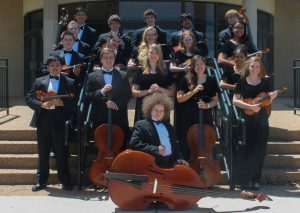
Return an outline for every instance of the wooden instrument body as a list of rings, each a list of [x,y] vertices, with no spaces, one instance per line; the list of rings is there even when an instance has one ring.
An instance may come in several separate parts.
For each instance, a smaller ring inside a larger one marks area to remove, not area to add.
[[[212,151],[214,149],[217,138],[215,130],[210,126],[205,124],[201,124],[203,129],[204,148],[199,147],[199,124],[195,124],[190,127],[187,133],[187,138],[189,146],[191,150],[191,155],[189,161],[191,169],[192,167],[196,171],[199,176],[202,183],[202,187],[204,188],[215,185],[220,180],[221,176],[221,169],[218,160],[214,159]]]
[[[109,128],[107,124],[103,124],[96,128],[96,129],[94,133],[94,138],[96,146],[98,151],[97,155],[96,160],[93,160],[89,174],[90,181],[96,186],[99,187],[106,187],[107,185],[107,180],[103,175],[108,169],[109,171],[115,156],[119,153],[120,149],[122,146],[124,138],[124,134],[122,130],[119,126],[116,125],[112,125],[112,129],[113,145],[111,150],[109,150],[108,143],[108,128]]]
[[[246,103],[252,105],[256,104],[260,104],[260,107],[266,107],[267,112],[268,116],[271,112],[271,100],[269,95],[265,92],[262,92],[258,94],[256,98],[252,99],[253,98],[249,98],[242,100]],[[244,113],[248,115],[252,115],[256,114],[256,112],[252,110],[246,109],[244,109]]]
[[[108,185],[109,194],[114,203],[124,210],[138,211],[146,209],[151,202],[159,202],[164,203],[172,210],[182,210],[190,208],[196,205],[196,204],[201,197],[200,193],[189,193],[188,187],[201,187],[201,182],[197,174],[189,167],[182,165],[176,165],[172,168],[167,169],[158,167],[155,162],[155,158],[151,155],[140,151],[126,150],[118,155],[114,161],[111,168],[111,172],[116,172],[129,174],[144,175],[148,176],[148,181],[137,185],[132,184],[128,182],[110,179]],[[184,190],[178,190],[181,192],[176,192],[176,185],[185,186]]]
[[[73,93],[65,94],[58,95],[57,92],[52,91],[46,92],[44,92],[40,90],[36,90],[35,93],[38,99],[43,102],[48,101],[55,99],[64,98],[71,98],[75,96]]]

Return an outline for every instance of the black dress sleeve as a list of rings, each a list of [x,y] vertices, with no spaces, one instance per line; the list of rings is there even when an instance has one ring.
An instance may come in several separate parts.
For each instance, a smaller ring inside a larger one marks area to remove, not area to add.
[[[234,93],[237,94],[242,94],[242,89],[243,85],[242,87],[243,83],[243,79],[240,79],[237,83]]]
[[[134,77],[132,81],[132,84],[140,85],[142,74],[142,70],[140,69],[138,69],[137,72],[136,72]]]

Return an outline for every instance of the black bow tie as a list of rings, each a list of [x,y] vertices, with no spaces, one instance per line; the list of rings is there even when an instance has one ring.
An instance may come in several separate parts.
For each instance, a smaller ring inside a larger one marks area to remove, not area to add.
[[[84,25],[79,28],[82,30],[84,30],[85,25]]]
[[[152,120],[153,122],[154,123],[158,125],[162,123],[162,121],[158,120],[159,121]]]
[[[103,74],[105,74],[112,75],[112,71],[104,71],[103,69]]]
[[[59,80],[59,76],[54,76],[50,75],[50,79],[52,79]]]
[[[69,50],[64,50],[64,54],[72,54],[73,52],[73,50],[67,51]]]

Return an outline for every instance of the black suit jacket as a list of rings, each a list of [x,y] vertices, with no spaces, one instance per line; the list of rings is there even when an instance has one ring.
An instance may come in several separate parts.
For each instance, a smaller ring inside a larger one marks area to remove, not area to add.
[[[40,90],[44,92],[47,92],[50,80],[49,75],[47,75],[36,79],[33,85],[31,90],[29,92],[25,97],[25,101],[28,106],[35,111],[34,112],[30,125],[32,127],[38,127],[40,116],[40,114],[46,110],[41,108],[42,102],[37,97],[35,93],[35,91]],[[74,102],[75,98],[70,99],[68,98],[64,98],[66,99],[62,99],[64,103],[64,107],[57,107],[54,111],[61,114],[60,119],[61,122],[64,122],[70,118],[72,114],[75,109],[75,104],[74,106],[75,100]],[[72,93],[75,93],[74,82],[74,80],[66,77],[62,75],[60,75],[60,81],[58,90],[57,94],[60,95]]]
[[[192,31],[195,37],[196,42],[196,46],[199,51],[201,52],[201,56],[207,56],[208,52],[208,47],[207,49],[206,41],[205,37],[203,33],[192,29]],[[175,32],[171,34],[171,42],[173,47],[178,46],[179,44],[180,36],[181,36],[183,32],[182,28],[181,30]]]
[[[134,32],[133,33],[131,39],[131,49],[132,51],[137,50],[142,40],[142,38],[144,31],[148,28],[146,27],[138,29]],[[167,32],[156,25],[155,28],[157,32],[158,36],[157,40],[159,44],[166,44],[167,40]]]
[[[112,99],[116,104],[119,110],[112,110],[113,123],[118,125],[127,133],[129,128],[128,124],[127,105],[131,97],[131,89],[125,72],[117,70],[118,69],[113,69],[112,86],[112,90],[111,95]],[[92,114],[92,118],[94,122],[94,126],[96,127],[104,123],[107,123],[107,108],[106,103],[107,101],[107,97],[101,93],[101,89],[105,86],[105,82],[102,69],[99,69],[88,75],[85,97],[86,102],[92,102],[93,104]]]
[[[85,56],[89,56],[91,53],[91,46],[88,44],[80,40],[79,39],[78,52],[79,53]],[[63,46],[60,42],[54,50],[62,50],[63,48]]]
[[[123,41],[124,45],[124,47],[119,47],[118,51],[121,51],[126,61],[130,58],[131,54],[130,44],[131,46],[130,40],[130,36],[126,35],[122,35],[124,34],[121,32],[119,32],[118,35]],[[106,43],[109,37],[113,33],[109,32],[105,32],[107,33],[100,34],[100,35],[93,48],[92,47],[92,52],[94,53],[98,53],[101,51],[102,45]]]
[[[96,30],[92,28],[87,25],[85,25],[82,35],[80,40],[88,44],[92,47],[93,47],[95,43],[97,38],[96,37]]]
[[[178,149],[178,145],[176,141],[173,128],[170,123],[164,121],[163,123],[167,129],[169,136],[172,149],[172,154],[169,156],[162,156],[158,154],[158,146],[161,145],[159,138],[158,133],[153,123],[150,119],[146,119],[138,121],[135,125],[133,132],[130,143],[130,147],[133,149],[143,151],[155,156],[158,165],[162,167],[169,167],[173,165],[179,159],[183,159]]]

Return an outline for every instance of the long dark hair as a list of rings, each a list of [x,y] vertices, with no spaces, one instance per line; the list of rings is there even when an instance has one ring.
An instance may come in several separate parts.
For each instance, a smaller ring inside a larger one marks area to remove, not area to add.
[[[195,55],[192,59],[190,66],[190,68],[188,72],[185,77],[187,80],[190,87],[191,88],[192,88],[196,86],[198,82],[198,78],[197,74],[195,70],[195,65],[198,60],[202,60],[205,65],[205,59],[199,55]]]

